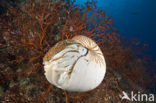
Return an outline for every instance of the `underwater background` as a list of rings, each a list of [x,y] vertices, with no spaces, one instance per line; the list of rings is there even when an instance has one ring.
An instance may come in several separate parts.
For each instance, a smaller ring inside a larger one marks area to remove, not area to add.
[[[155,3],[156,5],[156,0],[95,0],[97,1],[97,5],[100,9],[101,8],[106,11],[106,13],[113,17],[115,25],[119,31],[121,36],[125,36],[124,37],[129,39],[131,38],[135,38],[140,41],[135,44],[139,46],[141,46],[138,44],[145,43],[144,47],[145,46],[148,46],[148,50],[147,55],[151,55],[151,57],[156,63],[156,8]],[[83,4],[88,0],[76,0],[76,3],[79,4]],[[156,69],[155,67],[154,69]]]
[[[80,103],[96,103],[94,102],[103,103],[114,103],[118,102],[129,103],[126,99],[122,101],[119,95],[125,90],[128,94],[132,91],[141,93],[156,94],[156,44],[156,0],[0,0],[0,73],[0,102],[23,103]],[[104,80],[99,87],[92,91],[85,93],[78,93],[66,92],[48,83],[44,75],[42,60],[46,52],[58,42],[67,39],[71,39],[73,36],[82,34],[91,38],[97,42],[104,54],[107,66],[107,72]],[[46,17],[40,18],[42,13]]]

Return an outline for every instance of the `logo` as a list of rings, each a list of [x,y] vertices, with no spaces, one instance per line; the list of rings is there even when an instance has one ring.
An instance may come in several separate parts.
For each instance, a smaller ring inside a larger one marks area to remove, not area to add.
[[[145,94],[138,92],[139,93],[134,93],[132,90],[131,93],[129,95],[124,91],[121,93],[123,94],[118,96],[122,99],[120,100],[124,100],[125,99],[126,100],[140,102],[147,102],[145,101],[150,102],[154,102],[155,101],[154,98],[155,100],[154,94],[147,94],[143,93]]]

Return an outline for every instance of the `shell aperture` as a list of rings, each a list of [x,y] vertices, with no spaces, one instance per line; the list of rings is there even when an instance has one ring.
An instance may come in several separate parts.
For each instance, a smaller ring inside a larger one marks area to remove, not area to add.
[[[87,37],[85,36],[80,35],[76,36],[71,39],[64,40],[59,42],[53,47],[48,51],[43,59],[44,68],[46,77],[49,82],[57,87],[68,91],[72,91],[83,92],[91,90],[97,87],[102,81],[104,77],[106,70],[106,66],[103,54],[98,46],[94,41]]]

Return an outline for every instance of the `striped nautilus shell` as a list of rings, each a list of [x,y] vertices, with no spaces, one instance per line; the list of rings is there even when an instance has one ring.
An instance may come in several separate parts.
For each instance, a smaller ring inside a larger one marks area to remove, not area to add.
[[[72,91],[83,92],[91,90],[95,88],[101,83],[104,78],[106,70],[106,65],[104,57],[100,49],[96,43],[94,41],[87,37],[85,36],[79,35],[77,36],[76,36],[71,39],[64,40],[59,42],[53,47],[48,51],[43,59],[44,68],[46,77],[49,82],[57,87],[68,91]]]

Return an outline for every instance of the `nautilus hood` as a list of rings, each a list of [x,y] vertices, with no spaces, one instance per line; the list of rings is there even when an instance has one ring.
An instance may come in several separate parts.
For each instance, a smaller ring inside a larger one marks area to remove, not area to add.
[[[97,87],[102,81],[104,77],[106,70],[106,66],[103,54],[98,46],[94,41],[89,38],[85,36],[79,35],[80,36],[75,36],[74,38],[70,40],[71,39],[64,40],[59,42],[53,47],[49,50],[43,59],[44,68],[46,77],[49,82],[57,87],[65,90],[72,91],[82,92],[91,90]]]

